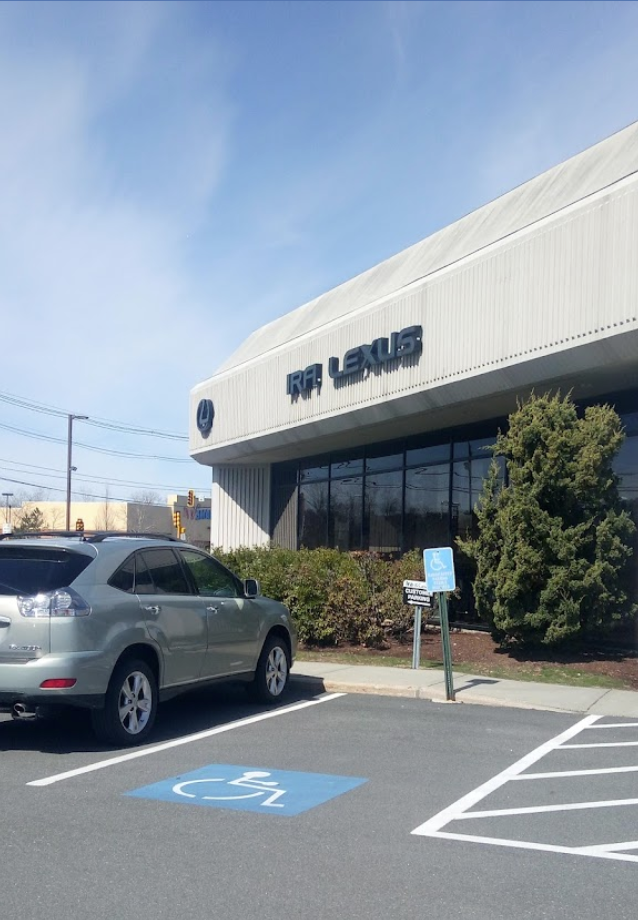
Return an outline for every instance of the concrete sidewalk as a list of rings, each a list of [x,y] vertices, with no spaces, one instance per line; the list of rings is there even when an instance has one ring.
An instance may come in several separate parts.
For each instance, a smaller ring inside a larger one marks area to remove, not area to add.
[[[454,672],[454,683],[456,702],[603,715],[607,716],[638,717],[638,692],[597,688],[583,688],[553,684],[492,678]],[[297,661],[292,669],[291,678],[297,686],[305,684],[318,690],[402,696],[438,702],[445,701],[445,683],[443,669],[414,669],[358,665],[350,665],[317,661]]]

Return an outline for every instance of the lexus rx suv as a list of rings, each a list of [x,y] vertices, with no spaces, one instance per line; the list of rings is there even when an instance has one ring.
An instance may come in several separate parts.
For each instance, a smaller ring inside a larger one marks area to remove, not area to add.
[[[46,532],[38,534],[4,536],[0,541],[0,712],[9,712],[16,718],[32,718],[60,707],[89,708],[94,731],[100,739],[121,747],[141,743],[151,734],[159,702],[190,689],[222,679],[247,681],[255,697],[263,701],[278,701],[285,692],[296,650],[296,631],[287,607],[260,594],[257,580],[241,580],[207,552],[173,538],[136,534]]]

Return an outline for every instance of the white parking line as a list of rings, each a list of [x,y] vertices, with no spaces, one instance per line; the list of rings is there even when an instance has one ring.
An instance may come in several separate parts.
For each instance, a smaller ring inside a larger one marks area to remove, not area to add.
[[[627,850],[638,849],[638,841],[625,841],[625,842],[610,844],[596,845],[580,848],[579,849],[579,853],[597,855],[604,853],[612,853],[620,850],[624,851]]]
[[[561,745],[561,749],[588,749],[597,748],[620,747],[625,747],[638,746],[638,741],[630,741],[628,742],[610,742],[590,743],[567,745],[569,744]]]
[[[428,835],[442,839],[494,845],[517,849],[537,850],[545,852],[560,853],[570,855],[580,855],[638,863],[638,856],[622,852],[613,852],[614,845],[604,845],[592,848],[587,847],[579,848],[548,844],[533,843],[525,841],[468,835],[442,831],[437,833]],[[626,848],[631,849],[631,843]]]
[[[123,755],[119,755],[99,762],[26,783],[27,786],[44,787],[74,777],[109,767],[138,758],[157,753],[186,744],[205,739],[212,736],[320,704],[347,695],[343,693],[333,693],[324,695],[317,699],[294,704],[275,710],[242,719],[211,729],[201,731],[146,748],[133,751]]]
[[[468,812],[458,815],[456,820],[461,820],[529,814],[534,814],[604,808],[638,804],[638,798],[628,798],[630,799],[607,800],[551,805],[501,809]]]
[[[535,780],[571,777],[601,775],[608,774],[621,773],[638,772],[638,766],[624,766],[622,767],[617,767],[590,769],[575,770],[571,771],[567,770],[539,773],[528,773],[512,777],[513,781]]]
[[[500,773],[460,799],[412,831],[414,835],[432,836],[437,835],[445,825],[455,820],[467,810],[548,754],[579,733],[584,728],[592,724],[602,717],[591,714],[553,739],[540,746]]]
[[[542,745],[493,778],[466,795],[413,830],[411,834],[470,843],[479,843],[514,848],[592,857],[638,863],[638,855],[626,851],[638,850],[638,841],[632,840],[621,842],[589,845],[581,847],[573,847],[520,840],[452,832],[444,829],[450,823],[466,819],[499,817],[598,808],[609,808],[638,804],[638,799],[623,799],[521,808],[500,809],[488,811],[469,811],[473,806],[510,781],[535,780],[614,773],[638,772],[638,766],[539,773],[525,773],[528,767],[557,750],[634,745],[638,742],[625,742],[620,744],[584,745],[566,743],[586,729],[611,727],[620,728],[638,727],[638,723],[609,723],[597,725],[598,716],[588,716],[562,734]]]

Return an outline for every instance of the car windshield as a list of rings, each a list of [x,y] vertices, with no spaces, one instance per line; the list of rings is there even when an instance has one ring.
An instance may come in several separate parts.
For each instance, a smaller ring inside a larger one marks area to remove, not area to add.
[[[35,594],[69,586],[91,562],[91,557],[85,554],[57,548],[23,547],[2,546],[0,550],[0,595]]]

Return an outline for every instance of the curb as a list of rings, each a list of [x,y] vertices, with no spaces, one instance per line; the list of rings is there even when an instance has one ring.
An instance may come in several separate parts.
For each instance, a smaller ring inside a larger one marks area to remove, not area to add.
[[[294,680],[296,686],[317,690],[328,693],[339,692],[366,695],[378,695],[416,699],[432,703],[481,705],[502,708],[510,708],[561,713],[577,713],[581,711],[569,708],[551,707],[534,703],[497,699],[492,697],[475,695],[471,698],[465,697],[459,700],[458,695],[455,701],[446,700],[444,692],[428,688],[409,686],[400,687],[383,684],[355,684],[306,675],[291,675],[291,680]]]

